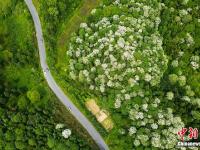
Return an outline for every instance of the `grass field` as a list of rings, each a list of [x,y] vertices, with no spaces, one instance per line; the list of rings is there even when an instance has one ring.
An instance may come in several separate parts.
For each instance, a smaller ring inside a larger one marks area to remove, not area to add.
[[[64,23],[63,23],[62,27],[58,36],[57,47],[57,67],[61,67],[66,66],[66,62],[67,60],[65,59],[66,53],[66,48],[70,38],[71,34],[76,31],[79,27],[80,23],[84,22],[89,14],[90,14],[91,10],[99,5],[100,1],[101,0],[84,0],[80,6],[74,13],[71,18]]]

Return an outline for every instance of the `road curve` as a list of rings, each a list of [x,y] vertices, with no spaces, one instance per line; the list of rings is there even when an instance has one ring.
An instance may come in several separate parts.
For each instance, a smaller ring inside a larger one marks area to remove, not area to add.
[[[82,125],[87,131],[97,144],[101,150],[109,150],[108,146],[107,145],[101,136],[90,122],[68,98],[57,84],[54,79],[48,67],[46,60],[46,53],[44,41],[42,31],[40,20],[38,15],[37,11],[32,2],[32,0],[25,0],[26,5],[27,5],[33,19],[34,25],[36,30],[36,34],[38,45],[39,50],[40,62],[45,78],[49,86],[55,94],[59,99],[65,106],[75,117]]]

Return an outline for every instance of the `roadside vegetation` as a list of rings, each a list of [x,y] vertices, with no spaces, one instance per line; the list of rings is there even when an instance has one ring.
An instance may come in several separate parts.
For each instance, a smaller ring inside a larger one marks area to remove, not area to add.
[[[82,99],[82,97],[87,97],[87,95],[81,95],[85,93],[78,93],[81,91],[77,89],[69,89],[73,91],[68,91],[68,84],[65,83],[69,81],[67,81],[65,77],[66,73],[62,71],[65,67],[66,69],[65,65],[67,62],[65,55],[66,57],[66,51],[67,43],[68,43],[70,39],[70,35],[74,32],[79,28],[79,24],[83,21],[86,21],[87,17],[90,13],[90,12],[93,8],[97,7],[100,2],[101,1],[89,0],[76,1],[76,7],[71,7],[74,8],[70,10],[69,13],[59,14],[65,16],[65,17],[58,16],[62,18],[56,23],[51,24],[51,22],[54,22],[56,20],[57,16],[53,16],[47,9],[44,9],[50,6],[57,10],[59,10],[59,8],[55,2],[55,5],[51,5],[51,2],[47,1],[39,0],[33,0],[34,3],[37,8],[39,15],[41,19],[44,37],[45,39],[45,44],[47,52],[47,56],[48,64],[54,77],[56,81],[63,89],[65,93],[73,102],[93,123],[93,124],[103,136],[106,136],[107,134],[106,130],[102,127],[94,117],[89,111],[85,109],[85,103],[79,103]],[[69,7],[72,4],[68,4]],[[61,76],[62,73],[65,76]],[[73,94],[68,94],[71,93]]]
[[[0,2],[0,149],[7,150],[14,150],[18,149],[23,150],[36,150],[47,149],[60,150],[73,149],[71,150],[83,149],[87,150],[92,149],[98,149],[86,132],[64,107],[54,95],[49,88],[43,76],[43,74],[40,68],[39,57],[37,47],[37,43],[35,35],[35,31],[32,20],[26,5],[25,5],[24,1],[14,0],[6,0]]]

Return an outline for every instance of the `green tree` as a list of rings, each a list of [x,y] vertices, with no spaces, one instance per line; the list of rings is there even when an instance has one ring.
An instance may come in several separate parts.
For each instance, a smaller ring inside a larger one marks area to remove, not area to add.
[[[20,141],[15,141],[15,144],[16,148],[22,150],[20,149],[25,149],[26,148],[26,144],[24,142]]]
[[[34,146],[36,145],[36,140],[32,138],[31,137],[28,141],[28,143],[29,145]]]
[[[32,90],[27,92],[27,96],[31,102],[31,103],[35,104],[36,102],[40,100],[40,93],[36,90]]]
[[[8,50],[4,50],[3,52],[2,50],[3,59],[7,62],[13,57],[13,53],[12,52]]]
[[[170,74],[169,76],[169,80],[171,84],[175,84],[178,80],[178,76],[175,74]]]
[[[19,109],[22,110],[26,109],[26,108],[28,105],[28,101],[25,96],[21,96],[18,101],[17,104]]]

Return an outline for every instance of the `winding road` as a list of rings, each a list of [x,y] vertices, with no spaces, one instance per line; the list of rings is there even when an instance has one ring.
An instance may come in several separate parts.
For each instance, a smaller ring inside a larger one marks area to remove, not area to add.
[[[101,150],[109,150],[108,146],[107,145],[101,136],[91,123],[79,110],[69,99],[64,93],[60,87],[58,86],[53,77],[48,67],[46,60],[46,53],[44,41],[42,31],[41,23],[36,9],[32,2],[32,0],[25,0],[26,5],[27,5],[33,19],[36,31],[36,35],[38,44],[40,60],[40,62],[45,78],[49,86],[55,94],[59,99],[71,113],[71,114],[75,116],[75,117],[82,125],[87,131],[97,144]]]

